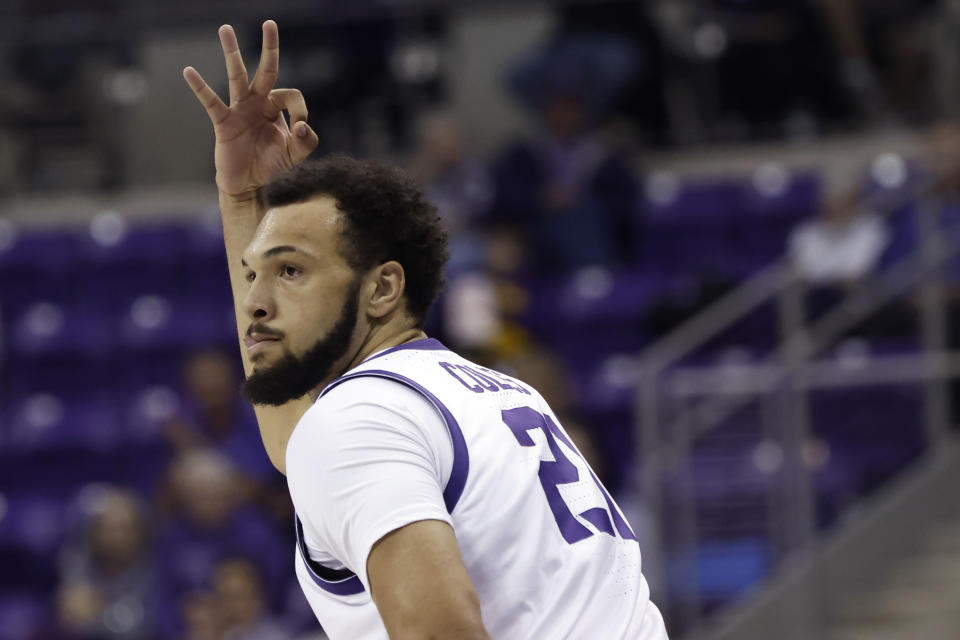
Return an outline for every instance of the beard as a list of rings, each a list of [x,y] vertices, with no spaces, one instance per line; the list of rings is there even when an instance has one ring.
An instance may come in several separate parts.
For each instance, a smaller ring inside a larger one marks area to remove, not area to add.
[[[338,319],[333,328],[301,356],[297,356],[288,350],[277,363],[269,367],[254,370],[243,385],[243,396],[254,405],[278,406],[305,395],[330,377],[334,364],[347,353],[357,320],[360,283],[359,277],[351,286]]]

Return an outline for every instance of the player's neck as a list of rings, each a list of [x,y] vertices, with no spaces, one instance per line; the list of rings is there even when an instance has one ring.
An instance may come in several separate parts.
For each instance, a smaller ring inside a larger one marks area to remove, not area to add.
[[[347,366],[344,373],[352,369],[371,356],[377,353],[412,341],[427,338],[426,333],[421,329],[414,327],[410,327],[399,330],[389,330],[388,326],[383,326],[384,331],[374,331],[370,333],[355,356]]]
[[[420,328],[401,325],[395,320],[379,326],[371,327],[356,349],[352,358],[341,366],[336,367],[333,373],[314,388],[309,394],[312,401],[315,401],[324,388],[334,380],[347,373],[371,356],[379,352],[416,340],[427,338],[427,334]]]

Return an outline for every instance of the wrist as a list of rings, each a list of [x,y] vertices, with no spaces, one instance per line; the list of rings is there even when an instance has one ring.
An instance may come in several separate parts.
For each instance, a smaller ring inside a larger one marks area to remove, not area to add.
[[[225,203],[233,205],[238,205],[259,204],[260,200],[260,188],[253,188],[251,189],[242,191],[235,193],[230,193],[218,188],[219,199],[221,203]]]
[[[258,223],[264,212],[259,196],[261,192],[257,189],[235,193],[228,193],[224,191],[219,191],[219,207],[225,231],[229,222],[230,227],[236,224],[245,224],[250,221]]]

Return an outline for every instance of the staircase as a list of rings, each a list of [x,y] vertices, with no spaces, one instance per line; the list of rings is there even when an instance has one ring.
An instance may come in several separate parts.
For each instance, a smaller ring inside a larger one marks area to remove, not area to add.
[[[825,640],[960,640],[960,512],[938,523],[921,534],[916,549],[907,556],[898,560],[873,584],[860,587],[839,598],[831,612],[831,619],[825,635]]]

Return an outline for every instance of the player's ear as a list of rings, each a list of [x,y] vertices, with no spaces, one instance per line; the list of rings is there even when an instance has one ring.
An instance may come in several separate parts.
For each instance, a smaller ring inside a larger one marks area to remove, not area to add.
[[[375,286],[367,305],[367,311],[369,315],[378,318],[385,317],[401,304],[405,286],[405,274],[402,266],[397,261],[388,261],[374,268],[370,274]]]

